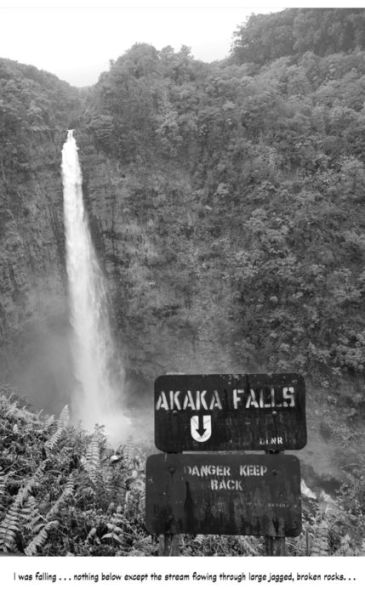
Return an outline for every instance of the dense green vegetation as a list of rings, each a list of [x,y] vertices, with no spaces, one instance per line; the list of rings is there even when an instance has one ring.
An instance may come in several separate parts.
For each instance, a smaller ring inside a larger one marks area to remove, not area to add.
[[[344,9],[322,8],[320,9],[290,9],[269,15],[252,15],[247,24],[239,27],[235,33],[235,39],[233,53],[233,60],[239,63],[250,62],[261,65],[285,56],[298,56],[308,51],[312,52],[319,56],[324,56],[341,52],[349,52],[365,48],[365,14],[363,9]]]
[[[147,325],[157,326],[162,322],[174,332],[188,332],[193,346],[205,341],[229,355],[230,362],[248,370],[296,370],[337,383],[342,376],[362,380],[365,352],[363,321],[364,268],[365,114],[364,110],[365,54],[355,34],[351,48],[346,42],[333,53],[330,42],[324,51],[328,13],[339,27],[339,11],[319,11],[318,28],[324,22],[320,52],[308,51],[300,34],[303,19],[313,19],[312,12],[294,10],[275,15],[252,17],[236,41],[231,62],[207,65],[194,60],[186,48],[175,54],[169,47],[159,52],[147,45],[138,44],[113,64],[109,73],[104,74],[91,94],[83,124],[92,136],[97,148],[123,167],[123,214],[126,230],[130,225],[132,238],[122,233],[114,238],[123,245],[124,262],[116,263],[128,289],[122,316],[140,327],[143,337],[149,336]],[[294,30],[297,50],[281,48],[274,60],[257,58],[256,64],[244,62],[239,48],[248,46],[245,35],[257,39],[256,25],[259,21],[262,36],[268,35],[272,48],[277,48],[276,36],[284,20]],[[361,28],[364,11],[346,11],[346,20]],[[131,255],[131,242],[138,238],[144,257]]]
[[[50,365],[40,359],[40,345],[50,334],[49,327],[64,319],[65,304],[63,303],[64,249],[62,202],[62,187],[60,179],[60,152],[66,129],[73,115],[80,105],[79,92],[50,74],[9,60],[0,59],[0,272],[1,283],[0,304],[0,375],[2,379],[9,373],[12,381],[23,385],[24,391],[36,398],[41,389],[40,385],[32,387],[31,376],[41,378],[42,371],[50,377]],[[55,382],[47,383],[42,402],[50,401],[49,393],[55,393]],[[52,351],[49,345],[43,351]],[[23,384],[20,376],[25,373]]]
[[[144,526],[144,508],[145,488],[144,467],[147,450],[142,450],[132,443],[124,443],[115,452],[108,448],[102,427],[96,427],[94,434],[87,434],[80,429],[68,425],[68,411],[66,406],[57,420],[53,417],[33,413],[17,402],[16,396],[7,389],[1,389],[0,401],[0,551],[30,555],[58,556],[63,555],[95,555],[111,556],[158,555],[159,547],[158,536],[149,535]],[[303,496],[303,535],[287,540],[288,554],[293,555],[357,555],[365,553],[363,541],[365,517],[359,502],[359,486],[346,484],[336,500],[320,497],[317,501]],[[180,536],[179,551],[184,555],[264,555],[264,541],[250,536]]]
[[[293,371],[303,373],[309,389],[308,424],[315,451],[308,474],[322,475],[318,464],[326,445],[345,483],[336,497],[337,514],[321,517],[318,501],[307,505],[307,529],[313,537],[321,525],[329,554],[360,553],[364,530],[364,377],[365,355],[365,9],[292,9],[270,15],[255,15],[236,29],[231,55],[222,62],[206,64],[194,59],[188,48],[158,50],[146,44],[137,44],[113,62],[93,88],[76,90],[51,75],[8,60],[0,60],[0,276],[0,373],[34,400],[59,411],[67,400],[71,383],[65,275],[60,152],[67,128],[75,127],[82,162],[85,202],[98,255],[106,273],[117,342],[122,348],[133,406],[147,395],[150,406],[154,377],[164,372],[209,373]],[[136,470],[125,451],[117,465],[112,465],[102,432],[90,436],[11,405],[7,396],[2,405],[2,505],[0,522],[5,549],[20,548],[17,535],[6,536],[6,514],[15,515],[24,548],[47,554],[157,553],[158,544],[144,532],[141,506],[125,511],[126,480]],[[185,553],[260,553],[260,546],[250,540],[198,538],[184,538]],[[29,526],[29,514],[21,517],[19,505],[34,513],[38,526]],[[63,523],[74,528],[72,547],[62,529]],[[107,499],[99,488],[100,479],[111,482]],[[57,453],[47,443],[57,433]],[[139,499],[141,483],[132,482],[134,494]],[[304,553],[304,545],[295,544],[291,553]],[[94,452],[96,463],[80,463]],[[42,530],[42,539],[31,546]]]
[[[190,367],[192,350],[198,365],[254,371],[297,370],[316,380],[339,382],[343,379],[362,384],[365,350],[363,323],[364,266],[365,110],[364,10],[287,10],[277,14],[252,16],[246,25],[237,29],[231,57],[222,63],[207,64],[194,60],[185,46],[178,53],[167,47],[160,51],[140,43],[115,61],[94,87],[80,93],[48,74],[4,59],[1,63],[1,183],[2,269],[6,285],[1,305],[3,343],[15,327],[21,332],[30,292],[26,277],[46,275],[51,239],[57,251],[50,259],[61,278],[64,272],[62,198],[59,180],[59,153],[66,127],[77,124],[85,181],[85,194],[98,250],[109,277],[121,341],[128,340],[127,366],[150,381],[160,370]],[[46,180],[52,199],[39,195],[47,167],[53,178]],[[46,213],[44,229],[39,222],[40,212]],[[175,340],[180,347],[180,361],[176,356]],[[104,168],[109,168],[108,179],[102,178]],[[25,270],[19,271],[20,252]]]

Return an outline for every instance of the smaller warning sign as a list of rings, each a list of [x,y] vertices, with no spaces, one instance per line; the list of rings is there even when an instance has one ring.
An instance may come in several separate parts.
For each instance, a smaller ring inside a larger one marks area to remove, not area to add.
[[[161,455],[151,455],[147,460],[146,479],[146,525],[149,531],[155,534],[170,533],[232,534],[281,537],[299,535],[301,530],[300,468],[298,459],[291,455],[193,454],[183,455]]]

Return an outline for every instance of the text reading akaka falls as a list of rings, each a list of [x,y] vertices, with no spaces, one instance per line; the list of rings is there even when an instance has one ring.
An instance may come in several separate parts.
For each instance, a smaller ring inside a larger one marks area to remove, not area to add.
[[[216,375],[164,375],[155,380],[155,440],[157,448],[166,452],[171,452],[218,450],[258,450],[274,447],[279,450],[303,448],[306,442],[305,405],[305,387],[303,378],[299,374]]]

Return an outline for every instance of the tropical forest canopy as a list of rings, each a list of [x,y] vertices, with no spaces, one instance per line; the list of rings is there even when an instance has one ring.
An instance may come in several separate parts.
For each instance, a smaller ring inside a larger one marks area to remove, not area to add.
[[[62,200],[59,175],[59,153],[67,127],[76,127],[83,165],[84,193],[96,246],[108,279],[116,332],[129,372],[148,382],[163,371],[298,371],[310,378],[337,386],[349,379],[357,395],[363,376],[365,345],[363,294],[365,290],[364,252],[365,132],[365,11],[352,9],[291,9],[268,15],[254,15],[236,30],[231,54],[225,61],[208,64],[193,59],[188,48],[157,50],[148,44],[137,44],[113,62],[94,87],[78,90],[35,68],[1,60],[1,203],[3,294],[1,298],[2,340],[7,355],[14,344],[19,355],[26,349],[26,338],[42,319],[46,334],[66,316]]]
[[[152,320],[171,330],[171,334],[188,333],[193,345],[205,341],[226,354],[236,367],[252,370],[294,370],[336,378],[349,375],[362,378],[365,353],[365,336],[363,326],[364,261],[365,121],[364,95],[365,87],[365,11],[350,10],[289,10],[277,14],[252,16],[247,25],[237,29],[232,54],[226,62],[207,65],[192,58],[187,47],[176,53],[169,47],[159,52],[149,45],[138,44],[117,60],[90,93],[82,117],[82,128],[90,134],[97,150],[125,167],[124,198],[128,225],[135,225],[145,256],[130,254],[131,246],[125,235],[116,239],[126,245],[119,268],[124,276],[134,267],[134,281],[128,284],[125,319],[142,325],[144,341]]]

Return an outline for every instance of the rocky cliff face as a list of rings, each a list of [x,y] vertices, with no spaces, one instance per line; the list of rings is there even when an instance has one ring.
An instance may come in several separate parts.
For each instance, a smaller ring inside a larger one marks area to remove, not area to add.
[[[69,116],[79,105],[78,93],[51,75],[10,61],[0,60],[0,124],[1,130],[0,163],[1,170],[0,181],[0,267],[1,289],[0,304],[1,374],[39,405],[55,401],[66,391],[63,382],[69,375],[67,357],[67,322],[65,292],[64,246],[60,153]]]
[[[4,142],[0,150],[3,176],[0,181],[1,227],[1,274],[2,278],[1,311],[1,373],[37,404],[49,407],[51,403],[67,400],[71,366],[69,358],[61,171],[61,151],[67,128],[77,120],[77,136],[82,164],[84,197],[96,250],[107,278],[116,343],[123,353],[128,374],[150,388],[153,378],[167,371],[211,371],[230,368],[230,356],[221,346],[218,296],[215,324],[204,324],[204,296],[209,302],[211,291],[204,279],[204,270],[197,271],[194,237],[198,216],[192,197],[192,181],[189,169],[166,158],[124,159],[101,150],[82,118],[83,110],[80,94],[55,78],[34,68],[3,60],[0,71],[2,95],[1,120]]]
[[[203,219],[207,213],[195,201],[194,180],[188,170],[156,158],[146,165],[122,163],[95,149],[95,145],[87,133],[78,132],[84,180],[84,197],[88,210],[94,242],[106,276],[117,345],[123,355],[130,382],[131,400],[142,401],[148,409],[152,400],[154,378],[163,373],[212,373],[232,371],[266,371],[258,361],[254,366],[246,353],[239,362],[235,341],[245,344],[245,338],[237,332],[237,320],[234,316],[234,297],[220,264],[214,269],[206,255],[213,247],[208,245]],[[307,379],[307,400],[308,445],[298,455],[302,463],[302,472],[309,486],[318,492],[322,489],[332,493],[346,476],[342,470],[348,465],[357,467],[360,453],[365,454],[365,441],[357,432],[358,425],[354,417],[346,419],[355,385],[343,381],[336,394],[340,391],[350,399],[330,396],[332,390],[320,388]],[[338,426],[357,435],[356,444],[345,447],[344,436],[339,437]],[[143,418],[145,430],[151,427],[153,415],[151,410],[147,419]]]
[[[173,372],[226,369],[231,365],[230,356],[220,343],[221,325],[219,310],[222,306],[217,293],[215,319],[212,324],[213,310],[206,311],[209,321],[205,328],[204,319],[204,299],[211,305],[212,292],[196,260],[194,236],[199,233],[196,210],[192,198],[192,181],[189,171],[157,159],[147,164],[125,164],[95,151],[93,144],[80,134],[78,138],[80,145],[84,184],[84,196],[88,211],[93,238],[108,281],[113,314],[120,344],[124,350],[128,369],[151,380],[160,373]]]

